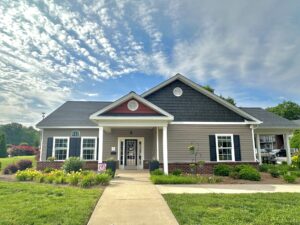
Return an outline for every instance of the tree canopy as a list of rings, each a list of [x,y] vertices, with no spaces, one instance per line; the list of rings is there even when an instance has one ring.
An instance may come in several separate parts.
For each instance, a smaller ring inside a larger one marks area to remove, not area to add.
[[[27,127],[17,123],[12,123],[4,125],[0,125],[0,133],[4,133],[5,135],[7,145],[8,144],[18,145],[25,142],[29,144],[28,145],[37,147],[39,146],[40,136],[38,131],[31,126]]]
[[[297,103],[290,101],[283,101],[283,102],[274,107],[270,107],[265,110],[267,110],[280,116],[290,120],[295,120],[300,119],[300,105],[297,104]]]
[[[231,97],[227,97],[227,98],[222,96],[221,94],[219,97],[233,105],[237,105],[236,104],[235,100]],[[203,88],[212,93],[216,92],[215,91],[215,89],[208,85],[204,85],[206,86],[202,86]]]
[[[7,156],[6,147],[6,141],[5,134],[0,132],[0,157],[5,157]]]

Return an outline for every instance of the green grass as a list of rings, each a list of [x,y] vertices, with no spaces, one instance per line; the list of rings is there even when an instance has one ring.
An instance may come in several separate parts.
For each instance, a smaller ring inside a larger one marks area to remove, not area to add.
[[[23,159],[27,159],[32,161],[33,163],[33,168],[37,167],[36,166],[36,163],[35,156],[14,156],[16,157],[4,158],[0,158],[1,165],[1,169],[0,171],[2,171],[8,164],[15,163]]]
[[[0,182],[0,225],[39,224],[52,225],[63,224],[82,225],[87,223],[96,203],[102,192],[102,190],[98,188],[86,189],[64,186],[56,186],[44,184],[10,182],[9,182]]]
[[[246,224],[257,225],[295,225],[300,224],[300,194],[296,193],[258,193],[256,194],[166,194],[164,197],[178,221],[182,225],[192,225],[196,224],[207,225],[242,225]]]

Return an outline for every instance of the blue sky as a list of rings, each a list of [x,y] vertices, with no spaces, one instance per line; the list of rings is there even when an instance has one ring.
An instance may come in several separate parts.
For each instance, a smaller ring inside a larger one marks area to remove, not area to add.
[[[48,114],[67,100],[114,100],[132,90],[141,93],[178,72],[203,85],[211,85],[219,95],[234,97],[239,106],[255,106],[264,107],[276,105],[284,100],[290,100],[300,103],[300,1],[247,1],[237,0],[217,1],[185,0],[159,1],[102,1],[98,0],[56,1],[19,1],[1,0],[0,5],[0,123],[18,122],[30,125],[40,120],[42,111]]]

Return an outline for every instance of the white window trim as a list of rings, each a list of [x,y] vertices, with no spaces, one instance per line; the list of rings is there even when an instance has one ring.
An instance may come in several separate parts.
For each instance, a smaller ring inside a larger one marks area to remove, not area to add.
[[[235,154],[234,141],[233,134],[215,134],[216,147],[217,161],[218,162],[235,162]],[[232,156],[232,160],[220,160],[219,157],[219,150],[218,141],[218,137],[222,137],[220,136],[229,136],[231,137],[231,141],[232,151],[231,149],[232,153],[231,151]]]
[[[97,159],[96,160],[97,152],[97,137],[93,136],[94,137],[85,136],[83,137],[81,137],[81,143],[80,154],[80,158],[85,161],[96,161]],[[89,160],[83,159],[83,140],[86,139],[94,139],[95,141],[94,154],[94,158],[91,160]]]
[[[54,160],[57,161],[64,161],[69,158],[69,149],[70,137],[66,136],[55,136],[57,137],[53,137],[53,144],[52,153],[52,157],[55,157],[55,143],[56,139],[67,139],[67,148],[66,159],[64,160]]]

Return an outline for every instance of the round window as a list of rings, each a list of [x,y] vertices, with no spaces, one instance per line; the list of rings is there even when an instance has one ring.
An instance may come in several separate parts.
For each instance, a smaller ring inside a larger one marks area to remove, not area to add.
[[[136,111],[137,110],[139,106],[138,102],[134,100],[130,100],[127,105],[127,106],[130,111]]]
[[[180,97],[183,93],[183,90],[179,87],[177,87],[173,89],[173,93],[176,97]]]

